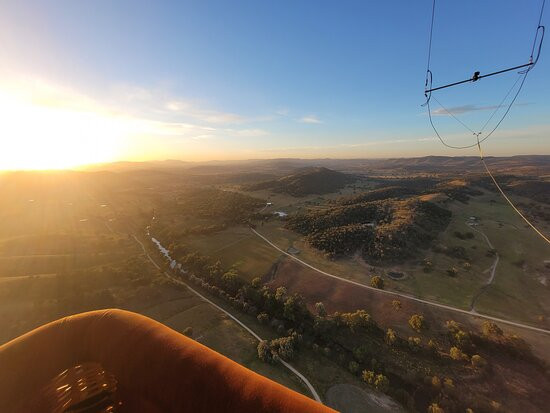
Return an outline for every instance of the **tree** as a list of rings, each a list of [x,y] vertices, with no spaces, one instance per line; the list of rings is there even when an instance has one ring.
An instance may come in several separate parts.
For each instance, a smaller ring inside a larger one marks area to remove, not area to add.
[[[222,275],[222,282],[225,290],[232,295],[235,295],[241,286],[243,282],[239,277],[237,272],[234,268],[229,270]]]
[[[428,407],[427,412],[430,413],[445,413],[443,409],[436,403],[433,403]]]
[[[412,337],[412,336],[408,338],[408,344],[410,349],[414,352],[415,352],[419,350],[421,345],[421,338],[419,337]]]
[[[315,333],[323,339],[327,341],[331,339],[336,329],[336,321],[332,318],[327,317],[323,318],[319,317],[314,320],[313,328]]]
[[[276,288],[275,297],[275,299],[278,301],[283,301],[284,297],[286,296],[287,292],[286,288],[283,286]]]
[[[397,338],[397,333],[396,335],[395,331],[390,328],[388,328],[386,333],[385,340],[387,344],[391,346],[392,345],[396,342]]]
[[[371,350],[367,345],[363,344],[361,344],[353,350],[353,355],[358,361],[362,362],[366,361],[367,357],[371,355],[372,355]]]
[[[427,273],[432,271],[433,265],[433,263],[427,258],[423,260],[423,271]]]
[[[453,360],[461,360],[466,359],[469,357],[461,351],[458,347],[452,346],[454,347],[451,347],[449,352],[450,356]]]
[[[269,321],[269,315],[265,312],[261,312],[261,313],[257,315],[257,317],[258,321],[262,324],[267,324]]]
[[[358,363],[354,361],[350,361],[348,365],[348,369],[352,374],[356,374],[357,373],[359,369],[359,365]]]
[[[223,268],[219,259],[216,263],[208,267],[208,272],[210,279],[217,280],[219,280],[223,273]]]
[[[375,325],[375,324],[370,315],[364,310],[358,310],[352,313],[342,313],[339,317],[342,322],[349,327],[352,332],[355,332],[357,328],[362,327],[369,328]]]
[[[375,388],[382,392],[386,392],[389,388],[389,380],[386,376],[382,374],[377,374],[374,380],[374,384]]]
[[[457,330],[453,337],[456,343],[459,347],[464,348],[470,345],[471,343],[471,339],[469,333],[466,332],[462,330]]]
[[[272,351],[277,353],[281,358],[288,360],[292,360],[295,355],[296,336],[288,336],[272,340],[269,345]]]
[[[273,358],[270,347],[267,341],[265,340],[261,340],[263,341],[260,341],[257,347],[258,358],[263,361],[266,362],[272,362]]]
[[[261,281],[260,277],[255,277],[251,282],[251,286],[256,289],[260,287],[261,285]]]
[[[372,287],[380,289],[384,289],[384,280],[379,276],[376,275],[372,277],[370,283]]]
[[[322,302],[318,302],[315,304],[315,308],[319,317],[326,317],[327,313],[323,303]]]
[[[395,311],[399,311],[402,307],[402,305],[401,301],[397,300],[393,300],[392,302],[392,306]]]
[[[435,356],[438,352],[438,346],[436,341],[432,339],[430,339],[427,344],[428,347]]]
[[[375,375],[374,371],[368,370],[363,370],[362,374],[362,378],[366,383],[371,385],[374,384],[375,376]]]
[[[283,307],[283,314],[286,319],[295,322],[299,322],[304,314],[309,313],[302,300],[302,297],[297,295],[298,294],[294,294],[288,297],[284,302]]]
[[[486,360],[482,357],[479,355],[476,354],[472,356],[471,359],[472,366],[478,368],[482,368],[486,366],[487,364]]]
[[[182,334],[188,337],[192,337],[193,335],[193,331],[192,327],[187,327],[183,330]]]
[[[492,400],[490,403],[491,409],[496,412],[500,411],[501,405],[502,404],[496,401]]]
[[[493,322],[489,321],[484,321],[482,325],[482,331],[485,336],[489,337],[502,336],[503,332],[497,324]]]
[[[447,390],[453,389],[455,387],[452,379],[450,378],[445,378],[444,381],[444,385]]]
[[[423,315],[413,314],[410,318],[408,322],[409,326],[414,330],[418,332],[424,327],[424,319]]]

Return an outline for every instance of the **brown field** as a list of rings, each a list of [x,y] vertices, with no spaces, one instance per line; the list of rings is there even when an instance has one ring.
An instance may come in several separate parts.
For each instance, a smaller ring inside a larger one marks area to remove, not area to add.
[[[316,302],[323,302],[328,312],[347,312],[364,309],[371,314],[376,322],[383,328],[392,328],[405,337],[414,333],[408,325],[408,319],[413,314],[422,314],[430,328],[427,334],[435,336],[446,331],[444,324],[446,320],[455,320],[472,329],[479,329],[484,319],[453,312],[448,310],[427,305],[402,298],[395,298],[327,277],[297,263],[289,258],[281,260],[273,279],[269,284],[274,287],[285,286],[289,292],[302,294],[311,310]],[[506,325],[499,326],[512,334],[516,334],[527,340],[538,357],[550,362],[550,348],[548,348],[548,336],[544,334]],[[402,305],[401,309],[397,311],[391,306],[394,299],[399,299]]]

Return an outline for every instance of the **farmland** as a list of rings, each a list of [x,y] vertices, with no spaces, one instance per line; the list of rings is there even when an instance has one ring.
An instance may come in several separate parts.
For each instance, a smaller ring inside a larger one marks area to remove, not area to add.
[[[469,393],[481,412],[494,400],[512,410],[541,411],[526,395],[544,400],[531,388],[534,380],[546,386],[546,376],[539,371],[544,360],[550,361],[547,334],[501,323],[504,333],[487,341],[482,320],[474,312],[549,329],[547,248],[479,175],[462,175],[389,169],[371,170],[350,162],[337,179],[340,183],[329,191],[309,191],[307,186],[328,172],[314,168],[283,171],[267,166],[257,169],[242,166],[225,173],[223,167],[144,171],[39,174],[41,185],[23,175],[0,181],[8,196],[0,207],[0,216],[5,224],[0,229],[0,281],[2,342],[58,317],[92,309],[118,307],[148,315],[256,371],[307,395],[311,394],[301,381],[281,365],[260,360],[256,340],[232,319],[163,275],[171,269],[155,251],[148,234],[161,241],[195,276],[184,280],[268,341],[274,354],[282,349],[278,347],[299,333],[304,340],[293,349],[292,365],[307,378],[325,402],[349,412],[371,402],[373,411],[412,409],[410,394],[417,391],[416,410],[436,400],[453,411],[456,391],[442,385],[429,390],[423,381],[451,379],[456,387]],[[548,228],[546,200],[538,195],[536,178],[519,175],[503,180],[518,203],[544,231]],[[502,378],[521,372],[516,382],[486,378],[478,368],[451,362],[450,348],[458,343],[449,334],[449,322],[474,341],[460,348],[471,358],[477,351]],[[384,256],[369,250],[370,237],[340,238],[341,230],[367,224]],[[343,320],[353,319],[355,313],[375,321],[377,330],[349,333]],[[283,311],[268,315],[276,293],[303,315],[300,323]],[[442,308],[401,297],[393,297],[370,286],[379,277],[378,288],[449,306]],[[390,377],[390,388],[374,385],[363,371]],[[332,336],[322,335],[314,325],[320,322],[339,325]],[[394,350],[385,343],[382,332],[392,330],[400,343]],[[294,190],[255,184],[285,181],[290,175]],[[411,330],[410,317],[421,314],[427,329]],[[162,270],[148,261],[135,237],[145,244]],[[469,376],[488,381],[479,389],[467,384]],[[381,354],[366,359],[362,352],[377,346]],[[404,373],[414,361],[419,367],[415,377]],[[521,353],[521,361],[513,361],[506,351]],[[366,288],[340,281],[337,277],[363,284]],[[361,216],[372,209],[376,217]],[[321,302],[324,315],[316,315]],[[491,346],[508,350],[490,351]]]

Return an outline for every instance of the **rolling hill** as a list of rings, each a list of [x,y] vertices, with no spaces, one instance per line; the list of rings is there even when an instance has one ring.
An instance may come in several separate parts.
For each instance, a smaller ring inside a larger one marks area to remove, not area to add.
[[[357,179],[354,175],[346,174],[322,167],[316,167],[302,170],[290,175],[285,176],[275,180],[266,181],[251,185],[246,186],[246,189],[252,191],[267,189],[274,192],[283,193],[298,197],[313,194],[324,194],[334,192],[353,182]]]

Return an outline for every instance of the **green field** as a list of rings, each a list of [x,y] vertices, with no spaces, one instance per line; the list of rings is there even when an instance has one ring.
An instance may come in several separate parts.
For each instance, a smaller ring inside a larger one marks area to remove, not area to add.
[[[386,267],[372,266],[359,259],[343,258],[331,261],[318,251],[308,246],[300,235],[284,228],[284,222],[274,220],[257,227],[258,231],[284,250],[292,245],[300,251],[297,256],[308,263],[330,273],[367,284],[371,274],[385,275],[387,271],[399,271],[408,275],[405,279],[397,281],[385,276],[386,288],[465,309],[470,309],[473,297],[486,283],[490,276],[489,270],[495,258],[487,255],[489,248],[483,236],[465,224],[471,215],[480,218],[478,229],[486,233],[500,255],[494,282],[479,298],[476,304],[477,311],[540,325],[550,314],[550,303],[547,299],[549,288],[541,283],[539,277],[544,271],[544,260],[549,258],[545,245],[508,205],[495,194],[487,193],[471,199],[466,205],[454,200],[445,206],[454,213],[451,222],[445,231],[440,234],[434,244],[449,247],[463,247],[466,252],[466,259],[453,258],[443,253],[426,250],[414,260]],[[433,263],[431,272],[424,272],[421,262],[425,257]],[[459,239],[454,235],[456,231],[463,233],[473,232],[473,239]],[[247,244],[243,244],[233,257],[246,253]],[[455,277],[447,275],[447,270],[453,267],[459,271]],[[523,267],[517,264],[524,261]],[[267,262],[262,268],[269,267]],[[469,262],[469,269],[464,265]],[[284,205],[279,206],[285,211]]]

